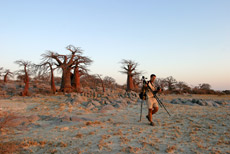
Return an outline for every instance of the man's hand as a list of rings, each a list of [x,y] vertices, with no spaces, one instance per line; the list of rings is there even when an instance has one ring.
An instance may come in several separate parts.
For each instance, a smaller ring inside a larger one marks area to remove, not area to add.
[[[159,86],[157,89],[157,92],[162,92],[163,91]]]

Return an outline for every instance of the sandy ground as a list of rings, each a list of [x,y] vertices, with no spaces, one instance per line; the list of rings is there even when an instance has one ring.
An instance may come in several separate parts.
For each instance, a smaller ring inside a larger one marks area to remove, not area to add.
[[[167,103],[167,100],[171,100],[175,98],[208,98],[214,100],[230,100],[230,96],[182,96],[172,95],[160,97],[172,116],[170,118],[162,107],[157,114],[153,116],[154,126],[150,126],[146,118],[147,110],[145,102],[143,108],[142,121],[140,121],[140,100],[130,104],[124,108],[116,108],[112,109],[108,107],[101,110],[83,108],[80,104],[82,100],[73,104],[69,103],[66,96],[20,97],[16,97],[0,99],[0,114],[1,118],[0,123],[0,152],[11,153],[60,153],[84,153],[88,154],[107,153],[167,153],[230,153],[230,106],[211,107],[207,106],[196,106],[173,104]]]

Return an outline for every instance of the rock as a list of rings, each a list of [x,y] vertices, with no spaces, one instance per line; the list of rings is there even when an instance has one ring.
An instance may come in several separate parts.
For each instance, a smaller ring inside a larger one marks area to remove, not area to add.
[[[66,116],[63,117],[62,116],[61,121],[71,121],[71,117],[66,115]]]
[[[102,110],[113,110],[115,108],[111,105],[107,105],[103,107],[102,106]]]
[[[169,103],[176,104],[182,104],[181,99],[174,99]]]
[[[104,100],[104,99],[100,101],[100,104],[103,105],[110,105],[112,103],[110,101],[106,100]]]
[[[101,112],[104,113],[108,111],[109,110],[113,110],[115,108],[111,105],[104,105],[106,106],[102,107]]]
[[[59,131],[65,131],[69,130],[69,127],[64,127],[59,129],[61,130]]]
[[[206,106],[214,106],[213,102],[214,103],[215,102],[211,101],[206,101]]]
[[[216,104],[218,103],[213,103],[213,106],[216,107],[220,107],[222,105]]]
[[[80,104],[86,107],[89,103],[90,102],[83,102]]]
[[[9,118],[9,116],[6,120],[5,118],[5,122],[4,126],[9,127],[16,127],[20,125],[27,125],[29,121],[26,117],[13,117]]]
[[[196,99],[192,99],[192,103],[194,103],[198,104],[198,100]]]
[[[189,105],[194,106],[194,103],[193,103],[189,101],[188,101],[183,104],[185,105]]]
[[[197,104],[201,105],[202,106],[207,106],[207,102],[203,100],[198,100]],[[211,103],[210,105],[212,105]]]
[[[70,116],[70,121],[79,122],[84,120],[76,116],[72,116],[71,118]]]
[[[92,104],[97,107],[101,106],[101,104],[97,101],[92,101]]]
[[[100,103],[101,105],[105,105],[106,104],[106,100],[101,100]]]
[[[134,101],[129,100],[129,101],[126,102],[129,104],[136,104],[136,102]]]
[[[224,105],[229,104],[227,102],[223,101],[215,101],[216,104],[220,105]]]
[[[89,103],[86,107],[86,109],[90,110],[96,107],[91,103]]]
[[[115,107],[118,108],[124,108],[128,106],[128,104],[124,102],[119,103],[115,104]]]
[[[35,115],[30,115],[32,116],[27,117],[28,121],[33,123],[34,122],[38,121],[40,118],[39,117]]]

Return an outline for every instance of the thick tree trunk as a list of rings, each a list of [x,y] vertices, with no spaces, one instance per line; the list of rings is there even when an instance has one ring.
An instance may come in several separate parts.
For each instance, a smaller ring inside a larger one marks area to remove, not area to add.
[[[53,69],[51,67],[51,89],[53,94],[55,94],[56,90],[55,81],[54,80]]]
[[[127,81],[127,91],[130,91],[134,89],[134,86],[132,76],[128,74]]]
[[[105,89],[104,84],[102,79],[100,79],[102,86],[103,92],[105,92]]]
[[[66,92],[68,93],[72,91],[71,82],[71,74],[70,70],[72,69],[69,68],[65,68],[63,69],[62,82],[61,87],[61,91]]]
[[[8,74],[7,72],[4,76],[4,83],[7,83],[7,78]]]
[[[29,91],[28,93],[29,89],[29,77],[26,71],[25,76],[25,77],[24,81],[25,85],[24,89],[22,93],[22,96],[29,96]]]
[[[79,67],[75,67],[74,71],[73,84],[74,89],[78,92],[81,92],[80,78],[80,76]]]

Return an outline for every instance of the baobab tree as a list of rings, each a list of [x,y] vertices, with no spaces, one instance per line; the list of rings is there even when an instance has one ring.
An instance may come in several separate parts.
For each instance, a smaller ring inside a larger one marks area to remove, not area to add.
[[[133,77],[133,81],[134,87],[136,90],[140,87],[139,86],[142,82],[140,79],[140,75],[137,75]]]
[[[142,72],[137,72],[136,66],[137,67],[138,65],[139,64],[131,60],[127,60],[123,59],[121,62],[123,71],[119,71],[122,72],[120,73],[127,74],[127,86],[126,91],[129,91],[134,90],[134,84],[133,80],[134,76],[142,74],[140,73]]]
[[[199,84],[199,89],[206,90],[210,90],[211,89],[211,85],[207,83],[201,83],[203,84]]]
[[[103,75],[97,74],[96,75],[101,83],[103,92],[105,92],[105,88],[104,83],[101,77]]]
[[[46,58],[55,60],[55,64],[58,65],[56,66],[62,69],[62,77],[61,88],[60,90],[64,92],[70,92],[72,91],[71,80],[71,72],[72,66],[73,66],[75,61],[74,59],[77,53],[81,53],[81,51],[77,48],[71,45],[70,45],[65,48],[71,52],[71,55],[62,55],[57,53],[51,52],[53,51],[48,51],[45,55]]]
[[[4,83],[8,83],[7,82],[8,77],[13,77],[13,73],[8,69],[4,71],[5,75],[4,73]]]
[[[180,81],[175,84],[176,88],[179,92],[180,93],[187,93],[191,92],[191,88],[184,82],[182,81]]]
[[[30,61],[18,60],[14,62],[19,65],[21,67],[23,67],[23,70],[19,70],[18,73],[20,76],[23,72],[24,74],[24,80],[25,86],[23,92],[20,94],[23,96],[29,96],[29,74],[30,76],[29,72],[32,66],[32,63]]]
[[[155,82],[156,86],[160,87],[162,90],[166,87],[166,82],[164,80],[166,79],[160,78],[156,78]]]
[[[89,58],[85,56],[77,55],[76,56],[74,62],[74,64],[72,68],[73,68],[74,72],[72,80],[72,85],[74,89],[78,92],[81,92],[80,77],[83,75],[87,74],[88,72],[87,66],[91,64],[92,62],[93,61]]]
[[[37,69],[38,71],[39,69],[42,74],[46,74],[46,72],[50,71],[50,84],[52,93],[54,94],[56,93],[56,89],[54,77],[54,70],[57,68],[53,68],[54,63],[49,61],[50,60],[46,59],[46,55],[44,54],[42,54],[43,58],[43,62],[40,64],[35,66]]]
[[[175,89],[175,84],[177,83],[176,79],[175,79],[171,76],[168,77],[164,79],[164,83],[165,83],[169,91],[171,91]]]
[[[115,79],[111,77],[107,76],[105,76],[103,80],[104,84],[109,88],[114,88],[114,87],[116,83]]]
[[[3,67],[0,67],[0,77],[1,75],[3,72],[2,73]]]

